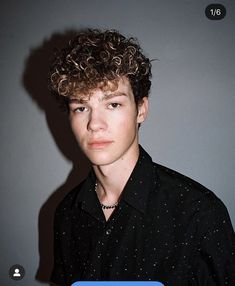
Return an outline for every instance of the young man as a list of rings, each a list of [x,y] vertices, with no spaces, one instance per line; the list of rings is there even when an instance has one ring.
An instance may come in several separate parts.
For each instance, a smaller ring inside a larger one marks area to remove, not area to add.
[[[158,280],[166,285],[235,285],[234,232],[226,209],[221,201],[210,191],[196,182],[176,172],[152,162],[151,158],[138,143],[138,130],[141,123],[146,119],[148,111],[148,97],[150,88],[151,66],[149,59],[144,56],[137,42],[133,38],[128,39],[116,31],[88,30],[79,34],[57,57],[51,68],[51,87],[63,100],[68,109],[72,129],[81,148],[90,161],[93,167],[87,179],[67,195],[58,207],[55,216],[54,265],[52,281],[59,285],[71,285],[74,281],[89,280]]]

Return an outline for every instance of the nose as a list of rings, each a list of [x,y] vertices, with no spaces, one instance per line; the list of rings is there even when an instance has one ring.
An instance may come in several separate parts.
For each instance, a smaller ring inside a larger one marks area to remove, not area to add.
[[[102,112],[96,109],[93,109],[90,113],[87,128],[88,130],[94,132],[101,130],[102,130],[106,129],[107,125],[104,115]]]

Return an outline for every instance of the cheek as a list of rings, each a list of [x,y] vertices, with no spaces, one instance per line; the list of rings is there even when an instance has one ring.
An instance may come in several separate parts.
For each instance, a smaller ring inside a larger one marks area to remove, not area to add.
[[[76,122],[75,120],[71,120],[70,123],[72,132],[73,132],[76,138],[80,140],[83,136],[84,128],[82,128],[82,126],[81,122]]]
[[[109,129],[110,133],[116,134],[119,138],[123,138],[123,140],[128,140],[132,138],[136,133],[138,129],[137,127],[137,123],[136,114],[131,113],[131,110],[130,113],[121,115],[117,118],[113,118],[112,121],[109,122]]]
[[[123,127],[126,125],[128,125],[132,126],[136,124],[137,120],[137,114],[135,109],[133,108],[127,108],[121,112],[116,114],[115,115],[113,118],[114,121],[119,122],[119,126],[120,124],[124,124]]]
[[[137,116],[135,110],[129,110],[129,112],[125,114],[126,115],[122,117],[121,122],[121,130],[122,128],[126,129],[135,130],[135,129],[137,122]]]

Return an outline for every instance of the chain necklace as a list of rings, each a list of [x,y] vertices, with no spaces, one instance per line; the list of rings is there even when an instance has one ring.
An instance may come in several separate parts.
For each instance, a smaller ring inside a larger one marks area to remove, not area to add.
[[[106,209],[113,209],[117,207],[118,205],[118,200],[117,202],[111,205],[105,205],[101,203],[100,204],[100,205],[103,210]],[[98,185],[96,181],[95,186],[95,191],[97,194],[97,185]]]

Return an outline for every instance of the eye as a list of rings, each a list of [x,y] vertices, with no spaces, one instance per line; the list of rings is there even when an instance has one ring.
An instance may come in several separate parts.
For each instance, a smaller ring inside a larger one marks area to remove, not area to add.
[[[87,109],[89,108],[82,106],[81,107],[77,107],[71,110],[74,112],[77,113],[82,113],[89,110]]]
[[[110,103],[108,106],[108,108],[112,110],[115,109],[116,109],[122,105],[119,103]]]

